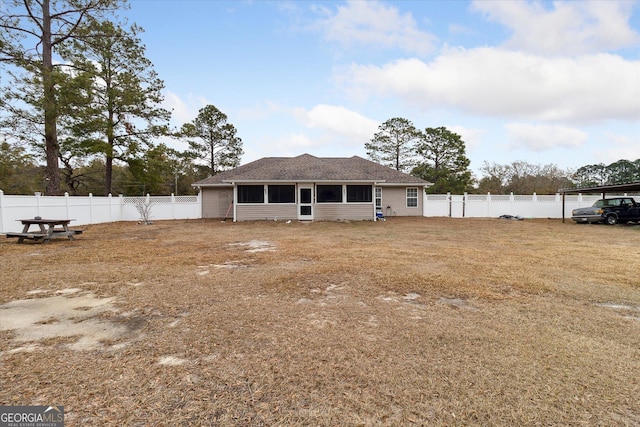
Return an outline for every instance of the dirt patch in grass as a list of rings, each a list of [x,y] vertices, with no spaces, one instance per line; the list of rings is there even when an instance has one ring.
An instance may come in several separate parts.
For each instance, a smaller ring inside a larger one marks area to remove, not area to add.
[[[14,347],[10,351],[15,352],[23,350],[33,351],[39,342],[60,337],[74,338],[74,342],[68,347],[77,350],[91,350],[96,348],[106,341],[123,338],[131,335],[131,329],[124,324],[100,317],[107,311],[113,310],[112,298],[97,298],[92,294],[86,294],[76,295],[81,290],[76,288],[58,291],[52,296],[19,300],[15,300],[0,306],[0,330],[14,332],[14,342],[30,343],[28,347]],[[64,294],[73,294],[73,296],[64,296]]]
[[[125,223],[88,226],[77,240],[37,244],[0,241],[2,272],[0,279],[0,405],[64,405],[66,425],[318,425],[640,425],[640,232],[637,228],[578,225],[552,220],[505,221],[496,219],[391,218],[384,222],[317,223],[188,221],[157,222],[149,226]]]

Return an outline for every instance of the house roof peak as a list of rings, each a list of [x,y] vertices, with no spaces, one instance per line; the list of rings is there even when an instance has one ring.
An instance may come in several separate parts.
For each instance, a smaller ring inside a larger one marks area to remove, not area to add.
[[[193,184],[195,186],[203,186],[247,182],[295,182],[308,181],[363,182],[379,182],[405,184],[411,184],[419,186],[426,186],[430,183],[416,177],[395,170],[355,155],[351,157],[318,157],[305,153],[294,157],[266,157],[240,166],[234,169],[220,173],[211,177]]]

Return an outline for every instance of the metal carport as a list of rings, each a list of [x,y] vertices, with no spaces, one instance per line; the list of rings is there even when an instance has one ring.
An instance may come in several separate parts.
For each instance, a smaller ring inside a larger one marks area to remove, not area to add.
[[[640,182],[633,183],[602,186],[568,189],[563,188],[557,191],[562,194],[562,222],[565,223],[565,193],[584,193],[588,194],[601,193],[603,198],[605,198],[607,193],[619,193],[640,192]]]

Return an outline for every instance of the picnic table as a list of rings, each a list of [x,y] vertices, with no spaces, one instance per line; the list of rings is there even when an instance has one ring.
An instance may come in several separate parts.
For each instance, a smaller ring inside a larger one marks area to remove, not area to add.
[[[31,219],[24,219],[18,220],[23,224],[23,228],[22,232],[13,232],[5,233],[7,238],[18,238],[18,243],[22,243],[26,239],[38,241],[47,242],[54,237],[66,237],[70,240],[74,240],[74,235],[83,233],[82,231],[69,229],[69,225],[72,220],[70,219],[45,219],[38,217]],[[31,226],[37,226],[37,230],[34,231],[30,231]]]

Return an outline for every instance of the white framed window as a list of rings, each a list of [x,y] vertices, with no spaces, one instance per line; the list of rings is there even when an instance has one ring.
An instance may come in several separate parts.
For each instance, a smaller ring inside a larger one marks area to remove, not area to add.
[[[295,203],[295,185],[268,185],[268,203]]]
[[[343,197],[342,185],[317,185],[316,188],[317,196],[316,194],[316,199],[318,203],[342,203]]]
[[[264,185],[237,185],[237,191],[238,203],[264,203]]]
[[[418,188],[413,187],[411,188],[407,188],[406,191],[406,206],[409,208],[414,207],[418,207]]]
[[[347,202],[349,203],[362,202],[371,203],[372,199],[372,193],[370,185],[347,185]]]
[[[375,204],[376,208],[381,208],[382,206],[382,188],[380,187],[375,187]]]

